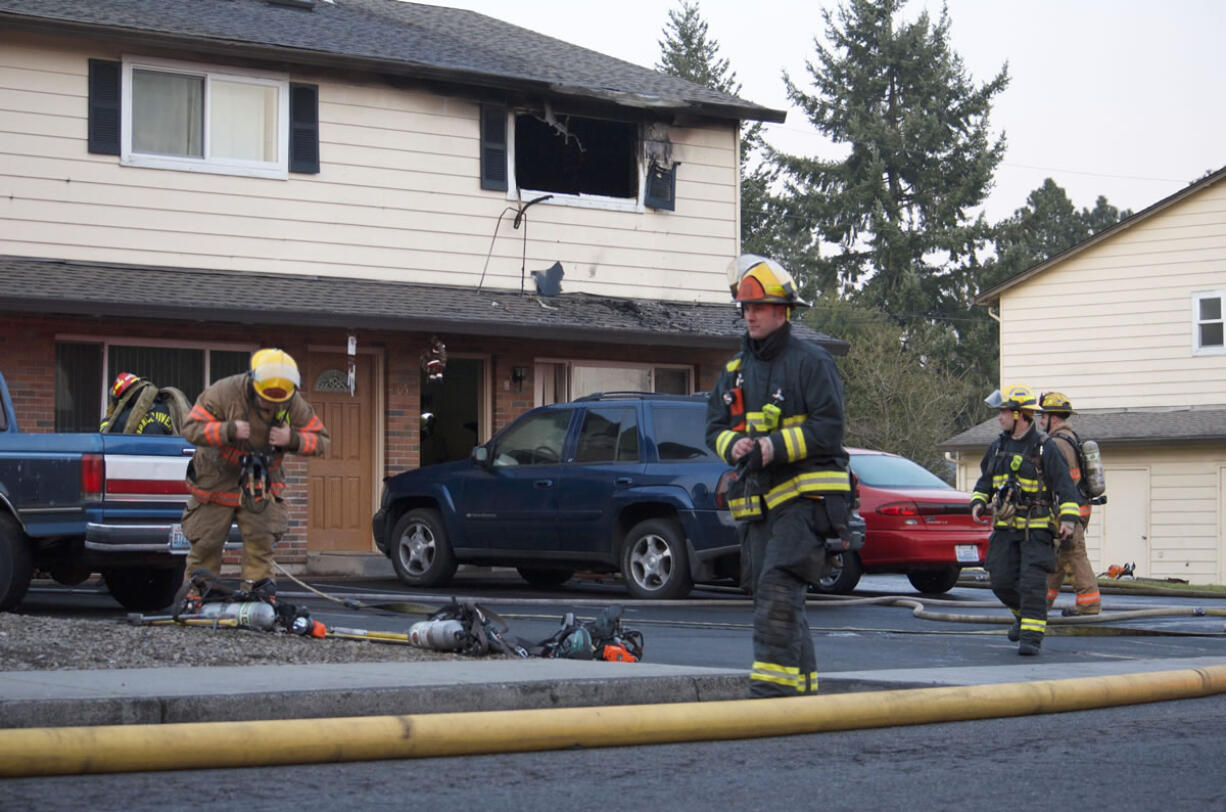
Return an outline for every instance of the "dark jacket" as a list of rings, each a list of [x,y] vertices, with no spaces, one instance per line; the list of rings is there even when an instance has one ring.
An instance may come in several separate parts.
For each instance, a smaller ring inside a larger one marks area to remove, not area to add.
[[[1002,432],[990,446],[981,461],[981,474],[972,493],[972,506],[977,503],[989,506],[998,493],[1017,506],[1016,514],[1006,521],[997,518],[995,527],[1010,529],[1051,529],[1054,522],[1079,520],[1079,497],[1064,457],[1051,438],[1032,425],[1029,431],[1019,439],[1014,439],[1010,432]]]
[[[741,519],[759,518],[766,511],[801,496],[836,495],[851,497],[847,455],[843,447],[844,415],[842,386],[834,361],[825,349],[793,337],[788,323],[760,342],[745,337],[741,351],[729,361],[709,396],[707,415],[707,444],[732,466],[731,451],[738,438],[769,436],[774,452],[773,463],[740,479],[742,490],[729,501],[734,517]]]

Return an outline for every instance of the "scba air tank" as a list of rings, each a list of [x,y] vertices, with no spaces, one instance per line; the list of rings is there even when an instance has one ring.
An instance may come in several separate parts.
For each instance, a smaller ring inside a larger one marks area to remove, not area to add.
[[[463,624],[457,619],[429,620],[415,623],[409,628],[408,637],[410,644],[418,647],[443,651],[456,651],[463,647],[466,635]]]
[[[1092,440],[1085,440],[1081,445],[1086,469],[1083,473],[1089,494],[1094,497],[1101,496],[1106,491],[1105,479],[1100,450],[1097,443]]]
[[[251,629],[270,630],[274,628],[276,621],[276,612],[273,605],[260,601],[224,603],[205,603],[194,617],[221,620],[234,620],[238,626]]]

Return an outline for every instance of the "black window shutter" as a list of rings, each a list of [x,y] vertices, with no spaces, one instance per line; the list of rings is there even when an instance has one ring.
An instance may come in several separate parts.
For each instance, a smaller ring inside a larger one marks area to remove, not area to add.
[[[669,170],[663,170],[653,161],[648,169],[644,199],[644,204],[649,207],[671,211],[675,210],[675,192],[676,170],[679,163],[675,162]]]
[[[289,172],[315,174],[319,173],[318,98],[318,86],[312,84],[290,83],[290,123]]]
[[[481,175],[481,188],[504,191],[508,189],[507,162],[507,142],[506,121],[507,111],[505,107],[493,105],[481,105],[481,159],[480,163]]]
[[[88,151],[92,153],[120,155],[121,73],[121,62],[90,59],[88,65]]]

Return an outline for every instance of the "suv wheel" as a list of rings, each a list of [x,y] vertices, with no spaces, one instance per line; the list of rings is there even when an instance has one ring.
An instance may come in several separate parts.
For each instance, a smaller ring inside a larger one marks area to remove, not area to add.
[[[33,571],[33,560],[31,547],[20,525],[6,513],[0,512],[0,611],[9,610],[21,603],[29,587]]]
[[[405,584],[417,587],[439,586],[448,583],[457,569],[457,563],[440,515],[436,510],[425,508],[410,510],[396,524],[392,533],[389,551],[392,563],[398,577]]]
[[[636,524],[627,535],[622,553],[622,572],[628,589],[635,598],[672,599],[685,597],[692,589],[685,537],[681,525],[674,519],[649,519]]]
[[[908,579],[914,588],[922,593],[931,594],[942,594],[947,592],[957,584],[961,568],[953,564],[938,570],[916,570],[907,573]]]
[[[861,579],[862,567],[858,557],[855,552],[845,552],[835,555],[827,555],[827,570],[813,587],[813,591],[829,594],[850,594]]]

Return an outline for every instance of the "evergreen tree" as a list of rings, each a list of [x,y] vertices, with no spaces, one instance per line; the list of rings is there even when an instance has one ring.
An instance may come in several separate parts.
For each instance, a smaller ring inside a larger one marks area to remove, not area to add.
[[[835,13],[823,11],[828,46],[816,41],[816,58],[806,63],[815,93],[806,93],[785,75],[788,96],[824,135],[849,150],[845,159],[831,160],[772,153],[786,180],[785,204],[796,242],[793,255],[781,259],[807,276],[808,289],[856,288],[859,301],[879,307],[903,320],[912,315],[935,317],[964,310],[971,294],[973,256],[989,236],[987,221],[971,212],[984,201],[1004,151],[1004,136],[993,139],[987,126],[992,99],[1008,85],[1006,67],[984,85],[975,86],[949,43],[949,17],[944,9],[934,25],[925,11],[911,24],[900,17],[905,0],[850,0]]]
[[[731,95],[738,95],[741,89],[728,59],[719,57],[719,43],[708,36],[708,25],[701,15],[698,3],[682,0],[677,8],[669,11],[662,39],[658,40],[661,50],[661,58],[655,69]],[[771,209],[770,188],[775,175],[772,168],[760,159],[764,147],[761,122],[743,122],[740,130],[741,238],[743,252],[769,254],[771,248],[769,234],[776,219]]]
[[[1042,185],[1027,196],[1026,204],[994,227],[996,258],[986,263],[979,279],[979,289],[988,289],[1010,277],[1057,255],[1131,215],[1129,210],[1122,211],[1110,204],[1104,196],[1098,197],[1094,208],[1076,209],[1065,190],[1048,177]]]

